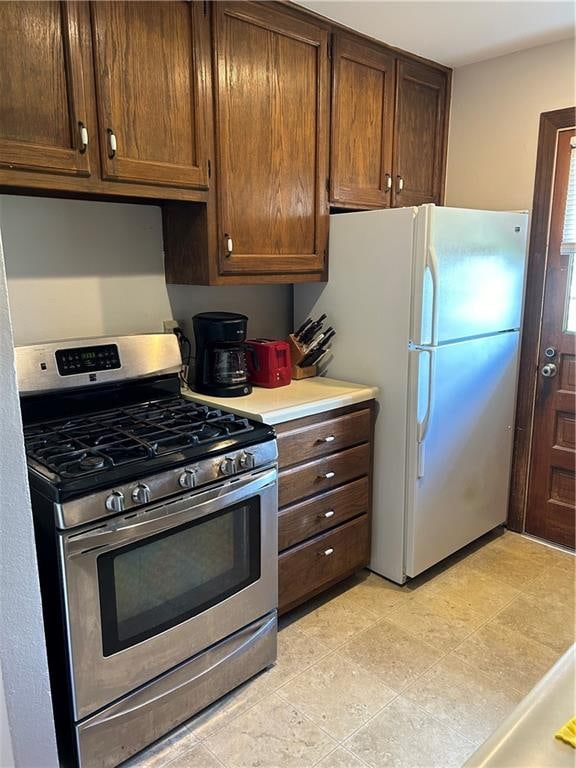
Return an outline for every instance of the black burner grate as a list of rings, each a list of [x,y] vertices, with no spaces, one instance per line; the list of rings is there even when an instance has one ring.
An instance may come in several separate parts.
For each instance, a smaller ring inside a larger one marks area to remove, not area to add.
[[[174,398],[70,419],[48,422],[25,429],[24,433],[27,456],[64,478],[71,478],[103,472],[125,464],[165,455],[194,446],[205,445],[248,432],[255,429],[247,419],[179,398]]]

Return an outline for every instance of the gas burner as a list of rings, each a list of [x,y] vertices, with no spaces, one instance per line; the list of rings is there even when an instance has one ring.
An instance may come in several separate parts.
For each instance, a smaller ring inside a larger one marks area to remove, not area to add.
[[[208,447],[218,441],[231,439],[254,430],[254,425],[247,419],[177,397],[170,397],[163,401],[147,402],[132,406],[35,425],[24,430],[27,455],[37,463],[64,479],[100,474],[125,464],[153,459],[187,451],[196,446]]]

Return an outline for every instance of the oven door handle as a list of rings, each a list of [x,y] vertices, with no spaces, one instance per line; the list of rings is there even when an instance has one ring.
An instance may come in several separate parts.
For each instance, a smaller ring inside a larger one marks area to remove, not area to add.
[[[223,486],[212,488],[144,510],[140,513],[142,519],[136,522],[125,522],[128,516],[133,519],[134,515],[123,516],[118,520],[108,522],[83,533],[65,535],[63,543],[65,556],[69,558],[87,554],[95,550],[109,550],[137,539],[144,538],[213,513],[246,499],[265,488],[277,485],[277,469],[274,467],[233,480]]]

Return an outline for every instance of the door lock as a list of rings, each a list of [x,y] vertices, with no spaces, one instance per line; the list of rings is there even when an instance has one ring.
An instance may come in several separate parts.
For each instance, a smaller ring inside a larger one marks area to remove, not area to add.
[[[557,366],[553,363],[546,363],[541,369],[541,373],[543,377],[548,378],[554,378],[557,374]]]
[[[545,349],[544,354],[548,359],[553,359],[557,356],[557,351],[554,347],[550,346]]]

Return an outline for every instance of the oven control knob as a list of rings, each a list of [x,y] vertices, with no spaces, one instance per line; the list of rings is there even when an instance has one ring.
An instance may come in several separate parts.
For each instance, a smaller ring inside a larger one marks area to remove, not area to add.
[[[124,509],[124,494],[119,491],[112,491],[110,495],[107,498],[105,504],[107,510],[111,512],[122,512]]]
[[[151,497],[151,493],[150,489],[147,485],[143,483],[139,483],[132,492],[132,499],[135,503],[140,504],[145,504],[150,502]]]
[[[242,469],[249,469],[254,468],[255,464],[255,458],[253,453],[246,451],[240,455],[239,464]]]
[[[236,471],[236,467],[234,458],[230,457],[226,457],[223,461],[220,466],[220,470],[221,474],[226,475],[233,475]]]
[[[183,473],[179,477],[179,485],[183,488],[188,489],[193,489],[196,485],[196,472],[192,469],[185,469]]]

